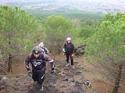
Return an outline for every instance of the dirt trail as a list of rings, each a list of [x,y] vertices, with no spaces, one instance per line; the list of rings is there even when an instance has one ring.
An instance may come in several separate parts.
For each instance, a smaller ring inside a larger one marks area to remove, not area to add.
[[[39,90],[35,85],[34,87],[33,82],[31,78],[26,73],[26,71],[24,67],[23,61],[21,58],[17,60],[15,60],[19,63],[14,63],[13,68],[13,73],[7,76],[7,78],[5,82],[5,87],[2,88],[4,89],[0,89],[0,93],[111,93],[111,87],[110,83],[105,82],[106,80],[99,72],[98,74],[98,69],[95,65],[95,67],[91,64],[84,62],[84,61],[83,57],[77,58],[75,58],[75,64],[76,68],[74,69],[73,69],[70,67],[65,67],[65,61],[63,56],[57,56],[55,61],[56,63],[56,73],[52,74],[50,73],[50,69],[47,70],[46,79],[44,83],[44,90],[43,92],[39,91]],[[88,86],[83,83],[87,81],[85,80],[89,80],[90,81],[92,86]],[[49,68],[49,65],[46,67]],[[122,91],[121,93],[123,93]]]

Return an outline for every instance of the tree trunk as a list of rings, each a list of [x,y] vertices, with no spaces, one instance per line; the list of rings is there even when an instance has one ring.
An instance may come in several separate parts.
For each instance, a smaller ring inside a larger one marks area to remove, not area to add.
[[[12,56],[13,55],[9,54],[8,61],[8,72],[12,72]]]
[[[118,90],[120,86],[120,82],[122,73],[122,64],[119,65],[118,74],[116,78],[115,85],[113,89],[112,93],[118,93]]]
[[[10,52],[9,50],[9,52],[8,55],[9,53],[8,58],[8,72],[12,72],[12,54]],[[12,42],[11,44],[11,38],[12,34],[11,36],[12,33],[11,32],[9,33],[8,34],[9,41],[8,42],[9,48],[12,48],[12,44],[11,46]]]

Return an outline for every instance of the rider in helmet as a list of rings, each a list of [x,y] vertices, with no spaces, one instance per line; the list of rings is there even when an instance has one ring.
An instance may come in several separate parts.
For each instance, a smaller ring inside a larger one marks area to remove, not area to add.
[[[41,42],[35,47],[38,47],[40,51],[40,53],[47,55],[49,54],[49,51],[45,46],[43,42]],[[55,71],[55,67],[54,62],[50,62],[51,72],[52,73],[56,72]]]
[[[46,61],[53,62],[53,58],[52,60],[48,55],[45,55],[41,53],[39,48],[38,47],[34,47],[36,48],[33,48],[32,53],[29,55],[28,56],[25,61],[25,66],[28,72],[29,71],[31,70],[32,67],[32,78],[34,81],[35,82],[39,83],[37,84],[40,85],[41,88],[39,89],[43,91],[43,84],[45,77],[46,65]],[[31,68],[30,67],[31,64]]]
[[[63,51],[66,57],[67,65],[65,66],[69,66],[70,65],[69,61],[71,61],[71,65],[74,69],[74,63],[73,59],[74,47],[73,43],[71,41],[71,37],[67,37],[66,39],[66,43],[64,44]]]

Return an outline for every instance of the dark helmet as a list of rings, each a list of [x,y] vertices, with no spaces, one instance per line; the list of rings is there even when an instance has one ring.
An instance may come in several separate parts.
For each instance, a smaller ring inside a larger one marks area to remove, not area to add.
[[[33,54],[40,54],[40,49],[38,47],[34,47],[32,51]]]

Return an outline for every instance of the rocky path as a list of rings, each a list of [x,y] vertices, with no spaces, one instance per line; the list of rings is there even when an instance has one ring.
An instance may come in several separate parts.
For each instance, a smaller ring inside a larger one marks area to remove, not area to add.
[[[44,91],[39,91],[38,87],[34,86],[33,84],[34,84],[31,77],[28,76],[24,71],[24,67],[19,65],[17,66],[21,66],[16,68],[17,70],[19,67],[19,70],[23,69],[20,74],[18,74],[3,76],[1,74],[0,79],[0,93],[107,93],[105,92],[98,92],[93,86],[93,84],[91,84],[91,77],[96,77],[92,74],[93,72],[88,70],[91,70],[84,64],[83,64],[82,60],[79,60],[79,63],[77,58],[75,61],[75,69],[70,68],[72,67],[67,67],[66,68],[64,59],[62,59],[58,58],[56,61],[56,73],[51,74],[48,68],[48,71],[47,69],[46,78],[44,84]],[[46,67],[49,68],[49,65]],[[14,74],[16,72],[15,70]],[[91,67],[90,65],[89,67]],[[92,67],[93,69],[93,66]],[[23,72],[25,73],[22,73]]]

